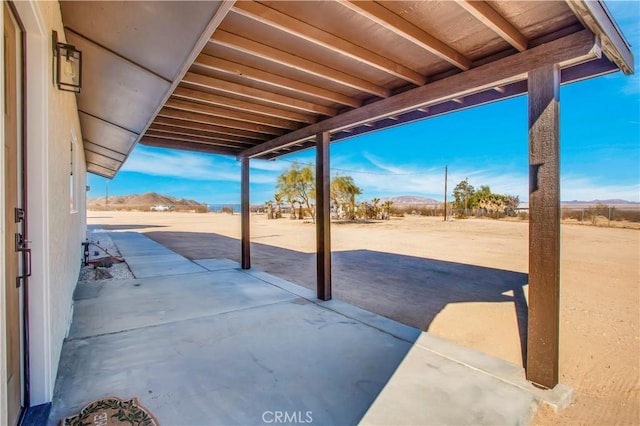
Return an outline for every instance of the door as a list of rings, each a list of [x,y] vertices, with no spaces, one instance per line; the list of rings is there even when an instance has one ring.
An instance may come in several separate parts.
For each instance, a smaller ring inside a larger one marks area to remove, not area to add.
[[[20,275],[23,243],[21,237],[23,216],[19,210],[22,194],[22,144],[20,139],[21,125],[21,88],[20,32],[15,19],[6,2],[3,2],[4,30],[4,101],[4,174],[3,178],[5,197],[4,209],[5,221],[5,281],[6,303],[4,311],[6,316],[7,366],[7,408],[9,425],[17,424],[23,406],[22,342],[21,335],[22,327]]]

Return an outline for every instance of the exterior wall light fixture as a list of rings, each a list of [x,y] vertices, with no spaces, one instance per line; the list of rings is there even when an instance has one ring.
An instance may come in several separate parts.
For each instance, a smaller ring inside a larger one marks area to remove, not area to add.
[[[82,83],[82,52],[76,49],[75,46],[59,42],[57,32],[53,30],[53,46],[56,75],[55,81],[59,90],[75,92],[80,94]]]

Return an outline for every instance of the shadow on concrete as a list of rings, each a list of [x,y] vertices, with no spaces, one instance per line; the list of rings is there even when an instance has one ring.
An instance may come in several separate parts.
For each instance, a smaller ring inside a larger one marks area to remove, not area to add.
[[[335,298],[410,326],[427,331],[435,318],[449,303],[478,302],[513,302],[517,319],[523,365],[526,361],[528,307],[523,288],[528,282],[527,274],[510,271],[438,260],[366,250],[332,252],[332,270],[333,294]],[[305,253],[258,243],[251,243],[252,266],[284,279],[314,290],[316,286],[316,266],[315,253]],[[144,233],[149,238],[192,260],[212,258],[225,258],[240,262],[240,240],[216,234],[179,232],[151,232]]]
[[[163,228],[167,226],[163,225],[142,225],[136,224],[128,225],[110,225],[90,226],[89,229],[102,229],[111,231],[132,230],[148,228]]]

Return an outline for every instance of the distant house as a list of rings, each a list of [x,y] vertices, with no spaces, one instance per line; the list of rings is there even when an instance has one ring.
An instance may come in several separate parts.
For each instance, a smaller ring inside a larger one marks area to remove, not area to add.
[[[151,212],[152,211],[170,211],[174,209],[174,206],[170,205],[154,205],[150,207]]]

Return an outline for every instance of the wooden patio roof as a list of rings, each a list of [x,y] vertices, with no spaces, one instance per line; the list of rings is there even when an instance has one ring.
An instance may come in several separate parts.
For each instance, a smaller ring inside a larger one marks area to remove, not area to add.
[[[579,0],[555,1],[308,1],[140,2],[61,2],[67,40],[83,51],[85,68],[83,93],[77,95],[88,171],[110,178],[116,174],[136,143],[251,158],[270,159],[314,146],[318,132],[329,132],[333,141],[527,93],[527,72],[547,64],[561,64],[563,84],[619,70],[633,73],[633,59],[628,45],[603,3]]]

